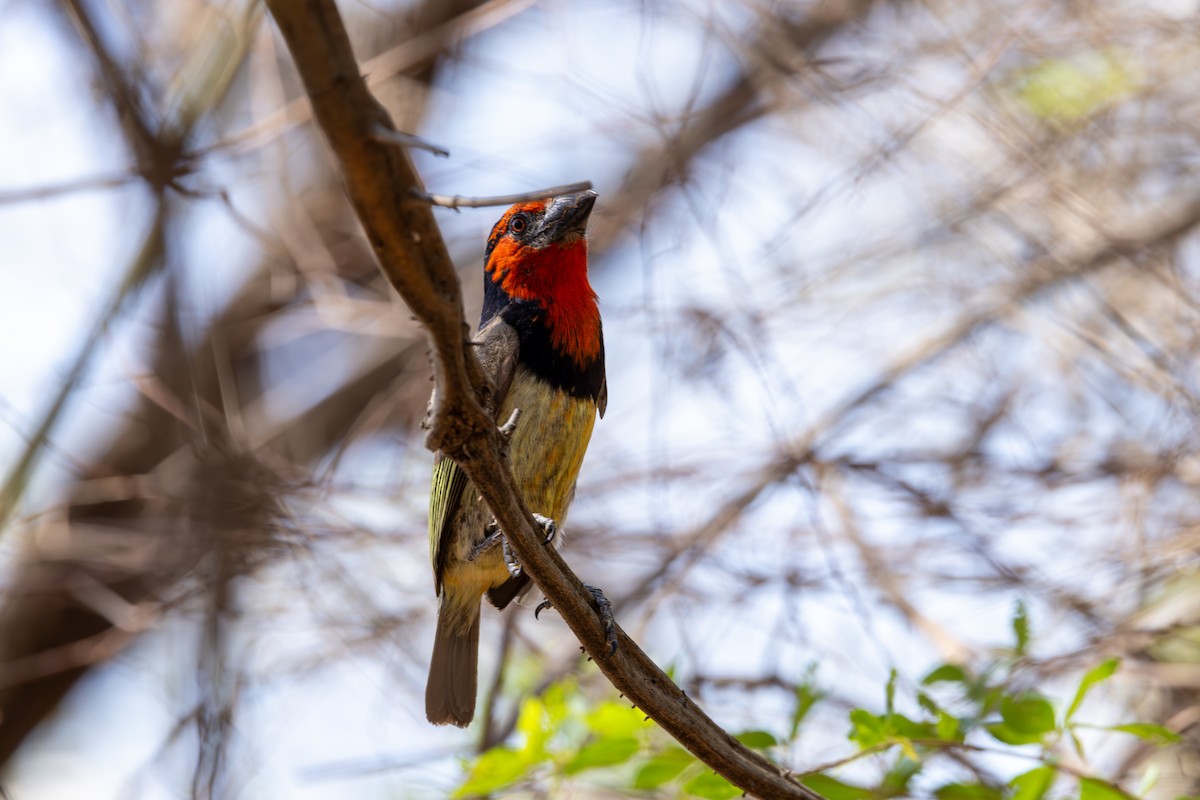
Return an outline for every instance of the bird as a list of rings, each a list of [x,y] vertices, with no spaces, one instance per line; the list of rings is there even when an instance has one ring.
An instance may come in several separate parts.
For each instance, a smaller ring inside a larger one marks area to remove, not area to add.
[[[591,190],[546,199],[520,202],[509,208],[494,226],[487,241],[484,260],[484,296],[479,328],[474,339],[475,351],[492,385],[495,420],[507,420],[508,451],[515,482],[549,542],[560,547],[564,524],[596,419],[605,415],[607,397],[603,333],[598,298],[589,281],[586,229],[597,195]],[[457,463],[439,453],[435,457],[429,508],[430,553],[438,602],[437,624],[426,689],[426,715],[431,724],[467,727],[475,711],[481,599],[485,596],[499,610],[529,590],[531,580],[521,570],[485,503]],[[590,586],[603,615],[606,604],[598,590]]]

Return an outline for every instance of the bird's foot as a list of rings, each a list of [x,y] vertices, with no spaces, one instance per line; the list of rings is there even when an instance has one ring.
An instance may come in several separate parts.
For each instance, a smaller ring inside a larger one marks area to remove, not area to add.
[[[523,573],[521,565],[512,550],[507,539],[502,536],[501,543],[505,564],[510,574],[514,578],[520,577]],[[544,534],[543,544],[551,544],[557,535],[557,525],[554,520],[534,512],[533,518],[542,529]]]
[[[608,657],[612,656],[618,650],[618,639],[616,633],[616,625],[611,603],[600,588],[584,583],[584,588],[591,594],[595,603],[597,614],[604,627],[605,641],[609,648]],[[542,601],[534,610],[536,620],[542,611],[553,608],[552,604],[548,599]]]
[[[474,544],[466,559],[469,562],[473,562],[495,549],[498,544],[503,546],[507,561],[507,544],[496,520],[492,519],[485,527],[483,538]]]

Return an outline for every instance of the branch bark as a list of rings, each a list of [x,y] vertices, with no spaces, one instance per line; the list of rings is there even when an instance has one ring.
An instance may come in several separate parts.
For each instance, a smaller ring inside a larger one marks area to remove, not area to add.
[[[471,348],[458,280],[429,205],[415,196],[425,191],[405,149],[382,144],[372,135],[378,127],[393,128],[387,114],[370,93],[359,72],[344,25],[332,0],[268,0],[267,4],[282,33],[308,93],[318,123],[342,169],[346,189],[386,276],[425,326],[431,341],[438,395],[426,444],[456,459],[479,490],[506,534],[527,572],[552,603],[612,684],[693,754],[749,794],[765,798],[820,798],[721,729],[619,628],[617,653],[608,658],[605,635],[588,592],[554,549],[544,547],[501,453],[496,424],[484,410],[490,389]]]

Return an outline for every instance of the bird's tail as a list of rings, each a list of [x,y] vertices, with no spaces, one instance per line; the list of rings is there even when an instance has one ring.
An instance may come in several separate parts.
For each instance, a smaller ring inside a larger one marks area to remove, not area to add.
[[[434,645],[426,689],[426,712],[428,720],[434,724],[451,724],[465,728],[472,720],[475,708],[477,685],[477,671],[480,613],[480,598],[476,595],[471,602],[460,602],[444,589],[440,604]]]

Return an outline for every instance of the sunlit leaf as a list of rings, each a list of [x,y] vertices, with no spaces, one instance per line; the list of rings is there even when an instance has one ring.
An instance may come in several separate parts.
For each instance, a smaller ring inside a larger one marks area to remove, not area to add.
[[[1106,729],[1110,730],[1124,732],[1135,736],[1149,743],[1161,746],[1179,743],[1183,739],[1180,735],[1158,724],[1141,722],[1136,722],[1110,726]]]
[[[1135,792],[1138,797],[1145,797],[1157,784],[1161,774],[1159,763],[1151,762],[1146,768]]]
[[[1116,671],[1120,664],[1120,659],[1114,658],[1105,661],[1089,670],[1082,678],[1071,703],[1066,712],[1065,719],[1070,720],[1083,701],[1087,694],[1093,686],[1111,677]]]
[[[646,714],[625,704],[608,701],[599,704],[587,714],[586,721],[589,729],[599,737],[606,738],[618,738],[634,736],[640,730],[649,727],[653,724],[645,719]]]
[[[1082,778],[1080,782],[1080,800],[1129,800],[1129,796],[1115,786],[1106,781],[1095,778]]]
[[[961,741],[963,737],[960,721],[957,717],[945,712],[940,712],[935,728],[935,732],[938,739],[945,741]]]
[[[454,794],[456,798],[490,793],[510,785],[525,777],[530,765],[518,752],[510,748],[494,748],[482,754],[476,762],[465,781]]]
[[[1001,705],[1000,714],[1006,726],[1017,733],[1040,736],[1057,729],[1053,705],[1044,697],[1034,692],[1025,692],[1019,695],[1005,697]]]
[[[873,791],[867,788],[843,782],[823,774],[815,774],[804,777],[800,781],[803,785],[821,795],[828,800],[866,800],[874,795]]]
[[[1015,745],[1035,744],[1040,742],[1045,734],[1031,734],[1017,731],[1004,723],[994,723],[983,726],[988,733],[997,740],[1006,744]]]
[[[736,734],[735,738],[748,748],[755,749],[763,749],[772,747],[778,745],[778,740],[770,732],[759,730],[752,730]]]
[[[897,796],[909,794],[908,790],[911,779],[921,771],[922,765],[912,748],[911,743],[901,742],[901,746],[905,747],[906,755],[898,759],[887,772],[881,784],[881,788],[886,796]]]
[[[813,671],[811,668],[805,682],[795,686],[795,694],[796,704],[792,714],[791,722],[788,739],[794,739],[802,723],[814,705],[824,697],[824,693],[816,688],[811,677]]]
[[[544,755],[548,729],[544,704],[536,697],[528,697],[523,702],[518,716],[517,731],[524,736],[524,744],[521,751],[524,758],[531,761],[539,759]]]
[[[572,774],[588,769],[611,766],[623,763],[633,756],[639,750],[639,741],[631,737],[605,738],[588,744],[581,748],[574,758],[563,766],[563,773]]]
[[[1082,742],[1078,736],[1075,726],[1073,725],[1066,728],[1067,732],[1076,752],[1081,759],[1086,760],[1086,758]]]
[[[1011,624],[1015,641],[1015,652],[1019,655],[1025,655],[1030,637],[1030,626],[1026,606],[1022,600],[1018,599]]]
[[[936,725],[930,722],[917,722],[901,714],[892,714],[886,721],[888,731],[893,734],[914,739],[937,738]]]
[[[569,714],[569,701],[571,696],[577,692],[577,687],[574,680],[564,680],[551,685],[542,695],[542,701],[547,717],[548,728],[557,729]]]
[[[676,778],[690,765],[689,761],[680,759],[655,757],[650,759],[641,766],[636,774],[633,784],[634,789],[651,789],[656,788]]]
[[[1055,768],[1044,766],[1030,770],[1015,777],[1008,783],[1014,790],[1009,800],[1040,800],[1049,790],[1052,786],[1057,774]]]
[[[945,785],[934,790],[934,795],[940,800],[1001,800],[1003,794],[1000,789],[980,784],[968,784],[954,783]]]
[[[1111,53],[1091,53],[1079,58],[1046,60],[1026,72],[1019,83],[1018,96],[1027,109],[1034,115],[1055,122],[1066,122],[1087,116],[1127,94],[1133,89],[1135,81],[1127,66]]]
[[[684,790],[694,796],[708,800],[730,800],[743,794],[742,790],[738,788],[721,776],[713,773],[705,772],[688,781],[684,786]]]
[[[924,685],[929,685],[940,682],[951,682],[968,683],[969,679],[966,673],[961,667],[951,664],[943,664],[933,670],[924,677],[921,682]]]
[[[865,709],[858,708],[851,711],[849,717],[852,727],[847,737],[856,743],[862,748],[872,747],[886,740],[889,736],[889,732],[884,720]]]

